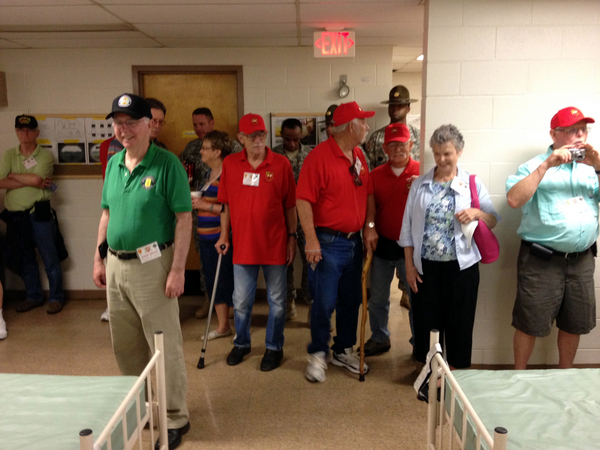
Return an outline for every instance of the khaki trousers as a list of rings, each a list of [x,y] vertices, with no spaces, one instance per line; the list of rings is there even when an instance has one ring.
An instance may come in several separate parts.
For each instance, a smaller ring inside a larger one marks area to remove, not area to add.
[[[165,296],[166,279],[172,263],[174,250],[172,246],[162,251],[162,257],[141,265],[140,259],[122,260],[108,252],[106,267],[107,289],[111,333],[114,353],[122,374],[139,376],[147,364],[154,350],[154,331],[163,331],[164,337],[168,428],[181,428],[190,420],[186,401],[187,387],[187,378],[182,343],[178,299],[172,299]]]

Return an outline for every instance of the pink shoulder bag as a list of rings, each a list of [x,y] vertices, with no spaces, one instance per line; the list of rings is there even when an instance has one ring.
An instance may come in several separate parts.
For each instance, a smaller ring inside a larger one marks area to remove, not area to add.
[[[475,230],[473,236],[481,255],[481,263],[488,264],[495,262],[499,256],[499,244],[497,238],[485,223],[480,219]],[[474,208],[480,209],[479,199],[475,179],[475,175],[470,175],[471,207]]]

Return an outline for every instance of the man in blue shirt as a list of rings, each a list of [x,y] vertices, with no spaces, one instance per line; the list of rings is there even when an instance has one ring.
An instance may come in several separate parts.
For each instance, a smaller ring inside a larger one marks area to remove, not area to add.
[[[557,112],[552,119],[550,133],[553,143],[546,152],[521,165],[515,175],[509,177],[506,183],[508,204],[513,208],[522,208],[523,216],[517,232],[522,239],[518,262],[517,296],[513,312],[515,369],[525,369],[533,350],[536,338],[549,335],[555,319],[558,329],[559,368],[572,368],[581,335],[589,333],[596,325],[594,281],[594,259],[599,231],[598,218],[600,155],[587,141],[589,123],[595,123],[594,119],[584,116],[578,108],[568,107]]]

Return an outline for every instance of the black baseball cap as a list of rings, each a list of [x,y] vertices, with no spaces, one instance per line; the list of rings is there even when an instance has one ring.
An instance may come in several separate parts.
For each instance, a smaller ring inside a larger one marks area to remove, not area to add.
[[[134,119],[141,119],[142,117],[146,117],[152,120],[151,108],[147,101],[143,97],[133,94],[124,93],[113,100],[111,113],[106,116],[106,119],[110,119],[117,113],[123,113],[128,115]]]
[[[325,114],[325,120],[326,124],[328,124],[332,123],[333,117],[333,115],[335,111],[338,106],[337,104],[333,104],[329,106]]]
[[[15,127],[16,129],[25,128],[31,129],[33,130],[38,128],[38,123],[35,117],[27,115],[20,115],[15,118]]]

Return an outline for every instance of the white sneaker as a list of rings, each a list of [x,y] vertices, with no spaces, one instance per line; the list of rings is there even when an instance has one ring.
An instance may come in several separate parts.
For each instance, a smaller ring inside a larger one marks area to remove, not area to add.
[[[109,322],[109,312],[108,307],[101,315],[100,321],[101,320],[103,322]]]
[[[352,347],[350,348],[346,348],[343,353],[337,353],[333,352],[333,357],[331,361],[333,365],[344,367],[350,371],[359,375],[360,371],[360,358],[358,354],[354,352]],[[364,363],[364,374],[368,373],[369,369],[366,363]]]
[[[5,321],[2,319],[0,319],[0,340],[6,339],[7,337],[7,330]]]
[[[308,359],[309,363],[306,369],[305,376],[309,381],[314,382],[322,382],[326,380],[325,370],[327,370],[327,365],[325,357],[325,352],[317,352],[313,354],[309,354]]]
[[[215,330],[210,331],[208,334],[208,341],[220,338],[229,336],[233,334],[231,329],[228,330],[222,333],[220,333]],[[204,339],[204,335],[200,337],[203,342]]]

